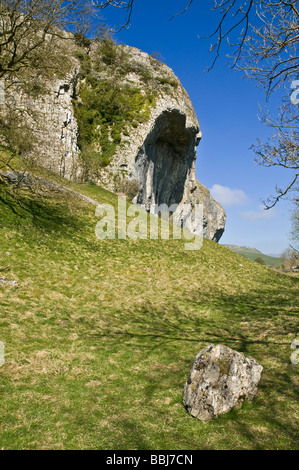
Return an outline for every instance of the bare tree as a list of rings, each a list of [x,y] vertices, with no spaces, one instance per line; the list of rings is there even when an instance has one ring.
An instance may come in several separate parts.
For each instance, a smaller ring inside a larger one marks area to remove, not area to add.
[[[284,90],[285,95],[275,118],[271,117],[267,111],[261,111],[261,121],[273,131],[272,137],[265,143],[260,141],[251,147],[256,155],[256,162],[266,167],[279,166],[286,169],[292,173],[290,180],[285,188],[276,187],[276,195],[269,198],[265,203],[265,208],[270,209],[283,197],[291,194],[297,188],[296,184],[299,176],[299,118],[298,113],[299,97],[299,0],[215,0],[214,13],[218,18],[216,28],[209,37],[216,39],[210,49],[215,55],[210,69],[214,67],[223,46],[226,41],[232,49],[232,67],[239,69],[250,79],[265,90],[267,98],[280,88]],[[292,100],[290,96],[290,84],[295,91],[296,98]],[[178,14],[184,13],[196,0],[190,0],[185,9]]]
[[[298,191],[297,184],[299,173],[299,129],[298,108],[292,104],[290,98],[288,97],[283,100],[283,104],[279,107],[277,119],[271,118],[270,113],[261,110],[261,122],[272,129],[272,135],[266,142],[262,142],[259,138],[257,145],[252,145],[252,149],[256,155],[256,162],[261,165],[267,167],[281,167],[285,169],[290,170],[293,174],[288,184],[285,188],[276,187],[276,195],[270,197],[267,201],[263,201],[266,208],[269,209],[275,206],[279,200],[288,194],[292,194],[292,190]]]
[[[242,55],[241,67],[247,74],[249,78],[253,78],[256,82],[265,88],[268,94],[298,77],[299,65],[299,52],[298,48],[299,34],[299,12],[297,8],[299,5],[297,0],[276,1],[270,0],[262,0],[256,10],[256,14],[258,18],[258,26],[252,26],[251,34],[247,36],[244,42],[244,51]]]
[[[298,77],[299,61],[298,47],[299,31],[299,19],[298,0],[286,0],[282,1],[276,0],[215,0],[214,13],[218,18],[216,28],[209,38],[216,37],[211,49],[215,54],[212,68],[221,53],[221,49],[226,42],[232,47],[233,67],[238,67],[265,89],[269,94],[279,87],[284,85],[287,79],[291,80]],[[188,9],[195,0],[191,0],[187,6]]]
[[[225,45],[228,44],[231,48],[232,67],[238,69],[265,90],[267,98],[280,88],[287,90],[283,103],[278,110],[277,117],[272,118],[267,111],[261,112],[261,121],[272,129],[273,135],[266,144],[260,141],[252,147],[256,155],[256,161],[263,166],[280,166],[291,172],[290,183],[284,188],[276,187],[276,195],[271,197],[265,203],[266,210],[273,207],[280,199],[289,194],[295,188],[299,173],[299,132],[298,103],[292,103],[289,95],[290,85],[299,79],[299,0],[215,0],[213,10],[216,25],[209,38],[214,40],[210,50],[214,55],[209,71],[213,68]],[[127,11],[128,15],[123,26],[127,26],[131,16],[134,0],[126,1],[111,1],[99,2],[99,7],[104,8],[110,5]],[[186,12],[197,0],[186,0],[181,10],[170,18],[172,20]]]
[[[45,88],[44,80],[50,77],[54,74],[63,75],[70,69],[71,63],[68,57],[68,43],[71,36],[66,30],[73,28],[80,22],[83,15],[88,15],[90,11],[89,2],[73,0],[69,1],[59,0],[0,0],[0,77],[2,93],[0,104],[0,169],[11,168],[13,155],[25,155],[32,145],[34,137],[31,127],[28,123],[28,116],[32,120],[38,121],[38,117],[29,109],[25,109],[13,100],[14,93],[9,92],[14,89],[15,94],[19,95],[20,89],[30,94],[43,92]],[[6,181],[0,176],[0,184]]]
[[[290,247],[297,252],[298,255],[299,253],[299,200],[298,196],[294,198],[294,208],[292,212],[292,220],[291,239],[294,243],[297,248],[293,246]],[[298,194],[299,189],[297,186],[296,191],[297,189],[297,196]]]
[[[70,37],[66,32],[84,21],[91,13],[91,2],[84,0],[0,0],[0,79],[9,75],[16,76],[29,69],[41,71],[52,69],[58,70],[57,63],[58,48],[63,44],[56,39],[66,40]]]
[[[285,268],[285,269],[290,270],[295,267],[299,265],[299,253],[297,249],[290,245],[282,254],[281,257],[283,260],[283,264]]]
[[[214,53],[212,68],[227,42],[232,48],[232,66],[239,69],[264,89],[267,97],[280,88],[289,90],[290,82],[296,83],[299,78],[299,4],[298,0],[214,0],[210,0],[216,25],[210,36],[214,41],[210,51]],[[80,23],[78,30],[83,35],[88,29],[91,12],[100,12],[109,6],[124,11],[125,17],[120,29],[129,27],[135,0],[0,0],[0,79],[7,74],[21,73],[31,67],[41,71],[57,67],[57,53],[51,53],[52,45],[57,43],[57,37],[67,39],[66,31],[73,28],[76,23]],[[277,188],[277,193],[266,202],[266,208],[272,207],[283,197],[289,194],[296,186],[298,175],[298,157],[299,153],[298,132],[298,103],[291,104],[287,95],[274,120],[267,112],[262,112],[261,120],[273,130],[273,134],[267,143],[260,142],[252,147],[256,154],[258,164],[266,166],[280,166],[293,173],[286,188]],[[182,9],[169,19],[173,19],[187,11],[197,0],[182,0]]]
[[[125,11],[125,20],[121,26],[120,24],[119,30],[124,29],[125,29],[129,26],[132,14],[134,2],[134,0],[108,0],[104,1],[98,0],[92,0],[92,5],[97,9],[102,10],[106,8],[111,6],[112,7]]]

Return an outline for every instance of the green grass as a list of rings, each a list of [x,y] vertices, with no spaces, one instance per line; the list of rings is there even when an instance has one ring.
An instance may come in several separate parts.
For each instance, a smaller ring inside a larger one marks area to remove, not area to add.
[[[97,240],[94,234],[97,219],[93,207],[69,194],[50,193],[42,197],[23,193],[17,200],[0,187],[0,269],[9,266],[0,276],[20,283],[19,287],[0,286],[0,339],[6,346],[6,364],[0,368],[0,449],[257,449],[298,449],[298,366],[290,362],[291,344],[298,334],[298,280],[282,275],[243,258],[207,239],[200,251],[184,251],[184,241],[116,240]],[[265,368],[255,402],[206,424],[189,417],[182,404],[182,390],[196,354],[210,343],[224,344],[257,359]],[[116,205],[116,196],[94,185],[77,185],[73,183],[68,185],[99,201]]]

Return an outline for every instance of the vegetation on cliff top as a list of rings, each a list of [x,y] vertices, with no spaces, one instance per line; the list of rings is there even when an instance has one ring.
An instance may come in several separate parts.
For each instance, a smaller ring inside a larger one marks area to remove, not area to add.
[[[81,63],[81,85],[79,95],[73,102],[79,129],[78,143],[80,148],[86,175],[97,172],[96,170],[109,164],[118,146],[123,144],[130,133],[130,129],[138,127],[139,123],[146,122],[150,117],[150,109],[156,105],[157,95],[162,91],[167,94],[179,86],[179,81],[165,72],[162,63],[149,55],[148,64],[131,56],[127,46],[117,45],[107,30],[103,30],[101,36],[91,43],[83,36],[76,36],[76,41],[79,48],[76,54]]]
[[[130,84],[124,82],[124,77],[127,72],[128,54],[121,46],[117,46],[111,37],[103,36],[93,44],[97,48],[92,52],[78,51],[77,56],[81,62],[83,83],[81,85],[78,99],[73,101],[76,116],[79,128],[78,144],[80,149],[86,175],[96,172],[100,168],[109,164],[117,148],[128,134],[131,127],[137,127],[140,123],[148,121],[150,114],[150,107],[155,106],[155,94],[151,89]]]

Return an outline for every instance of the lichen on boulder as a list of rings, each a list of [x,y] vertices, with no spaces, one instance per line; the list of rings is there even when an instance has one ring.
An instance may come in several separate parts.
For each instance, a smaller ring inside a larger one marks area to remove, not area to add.
[[[218,417],[220,414],[228,412],[234,408],[239,408],[245,400],[252,401],[256,395],[263,368],[255,359],[248,357],[223,345],[209,345],[208,347],[200,351],[196,357],[187,381],[184,388],[183,399],[184,406],[192,416],[202,421],[207,421]]]

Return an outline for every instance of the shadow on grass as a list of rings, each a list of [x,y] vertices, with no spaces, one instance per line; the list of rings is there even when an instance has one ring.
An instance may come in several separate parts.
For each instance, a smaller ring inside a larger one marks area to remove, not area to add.
[[[49,197],[42,196],[36,193],[22,190],[13,190],[9,188],[0,188],[0,203],[2,207],[1,214],[1,225],[23,227],[34,227],[43,231],[56,231],[61,236],[62,234],[67,236],[70,232],[77,232],[81,226],[80,220],[77,215],[72,215],[69,210],[69,206],[67,198],[61,194],[53,194]]]
[[[136,380],[144,383],[144,400],[148,407],[153,410],[153,420],[157,413],[166,419],[167,411],[157,410],[157,397],[175,390],[178,397],[177,405],[181,407],[180,419],[171,429],[169,438],[182,435],[177,448],[181,449],[214,448],[293,449],[299,446],[296,409],[298,413],[298,391],[294,376],[296,371],[290,361],[290,335],[296,334],[298,323],[298,313],[296,291],[283,292],[274,285],[263,286],[248,293],[237,295],[222,294],[221,299],[214,297],[212,292],[204,301],[195,292],[188,300],[184,311],[174,303],[162,308],[149,303],[125,313],[130,322],[124,322],[125,327],[114,328],[112,319],[110,326],[94,333],[92,337],[93,342],[105,337],[111,350],[137,347],[142,350],[143,358]],[[224,344],[248,355],[253,355],[265,368],[259,388],[258,396],[253,404],[247,404],[240,410],[235,410],[208,424],[203,424],[190,418],[183,408],[182,395],[183,387],[195,356],[202,348],[211,343]],[[119,425],[124,427],[124,432],[128,431],[127,423],[121,421]],[[212,307],[214,312],[206,317],[205,312]],[[212,437],[206,442],[207,432]],[[135,445],[138,445],[138,436],[135,436]],[[197,305],[198,315],[193,311]]]
[[[298,422],[296,418],[296,408],[298,410],[298,387],[292,379],[292,374],[278,371],[268,371],[266,367],[259,388],[258,398],[251,404],[246,404],[244,409],[233,411],[228,414],[221,417],[221,424],[225,425],[233,421],[233,426],[236,434],[242,437],[244,442],[248,442],[253,449],[272,449],[276,450],[283,449],[298,449],[299,445]],[[291,370],[291,365],[287,368]],[[212,424],[216,426],[217,422]]]
[[[295,334],[298,323],[298,315],[297,298],[295,292],[287,297],[282,297],[274,286],[266,291],[262,289],[248,294],[232,295],[222,294],[220,298],[211,293],[209,298],[197,299],[196,295],[183,299],[187,306],[184,311],[174,303],[170,304],[166,307],[157,307],[150,302],[124,313],[124,320],[125,328],[113,325],[113,317],[108,325],[102,331],[97,331],[91,336],[95,338],[105,337],[110,340],[139,343],[145,347],[149,343],[153,348],[153,340],[159,346],[164,343],[177,342],[184,342],[209,343],[213,341],[222,342],[231,347],[235,347],[241,352],[247,352],[250,345],[278,346],[291,345],[287,335]],[[205,313],[209,311],[213,311],[207,317]],[[131,318],[128,326],[127,318]],[[117,325],[122,324],[121,320]],[[281,338],[286,336],[286,340]]]

